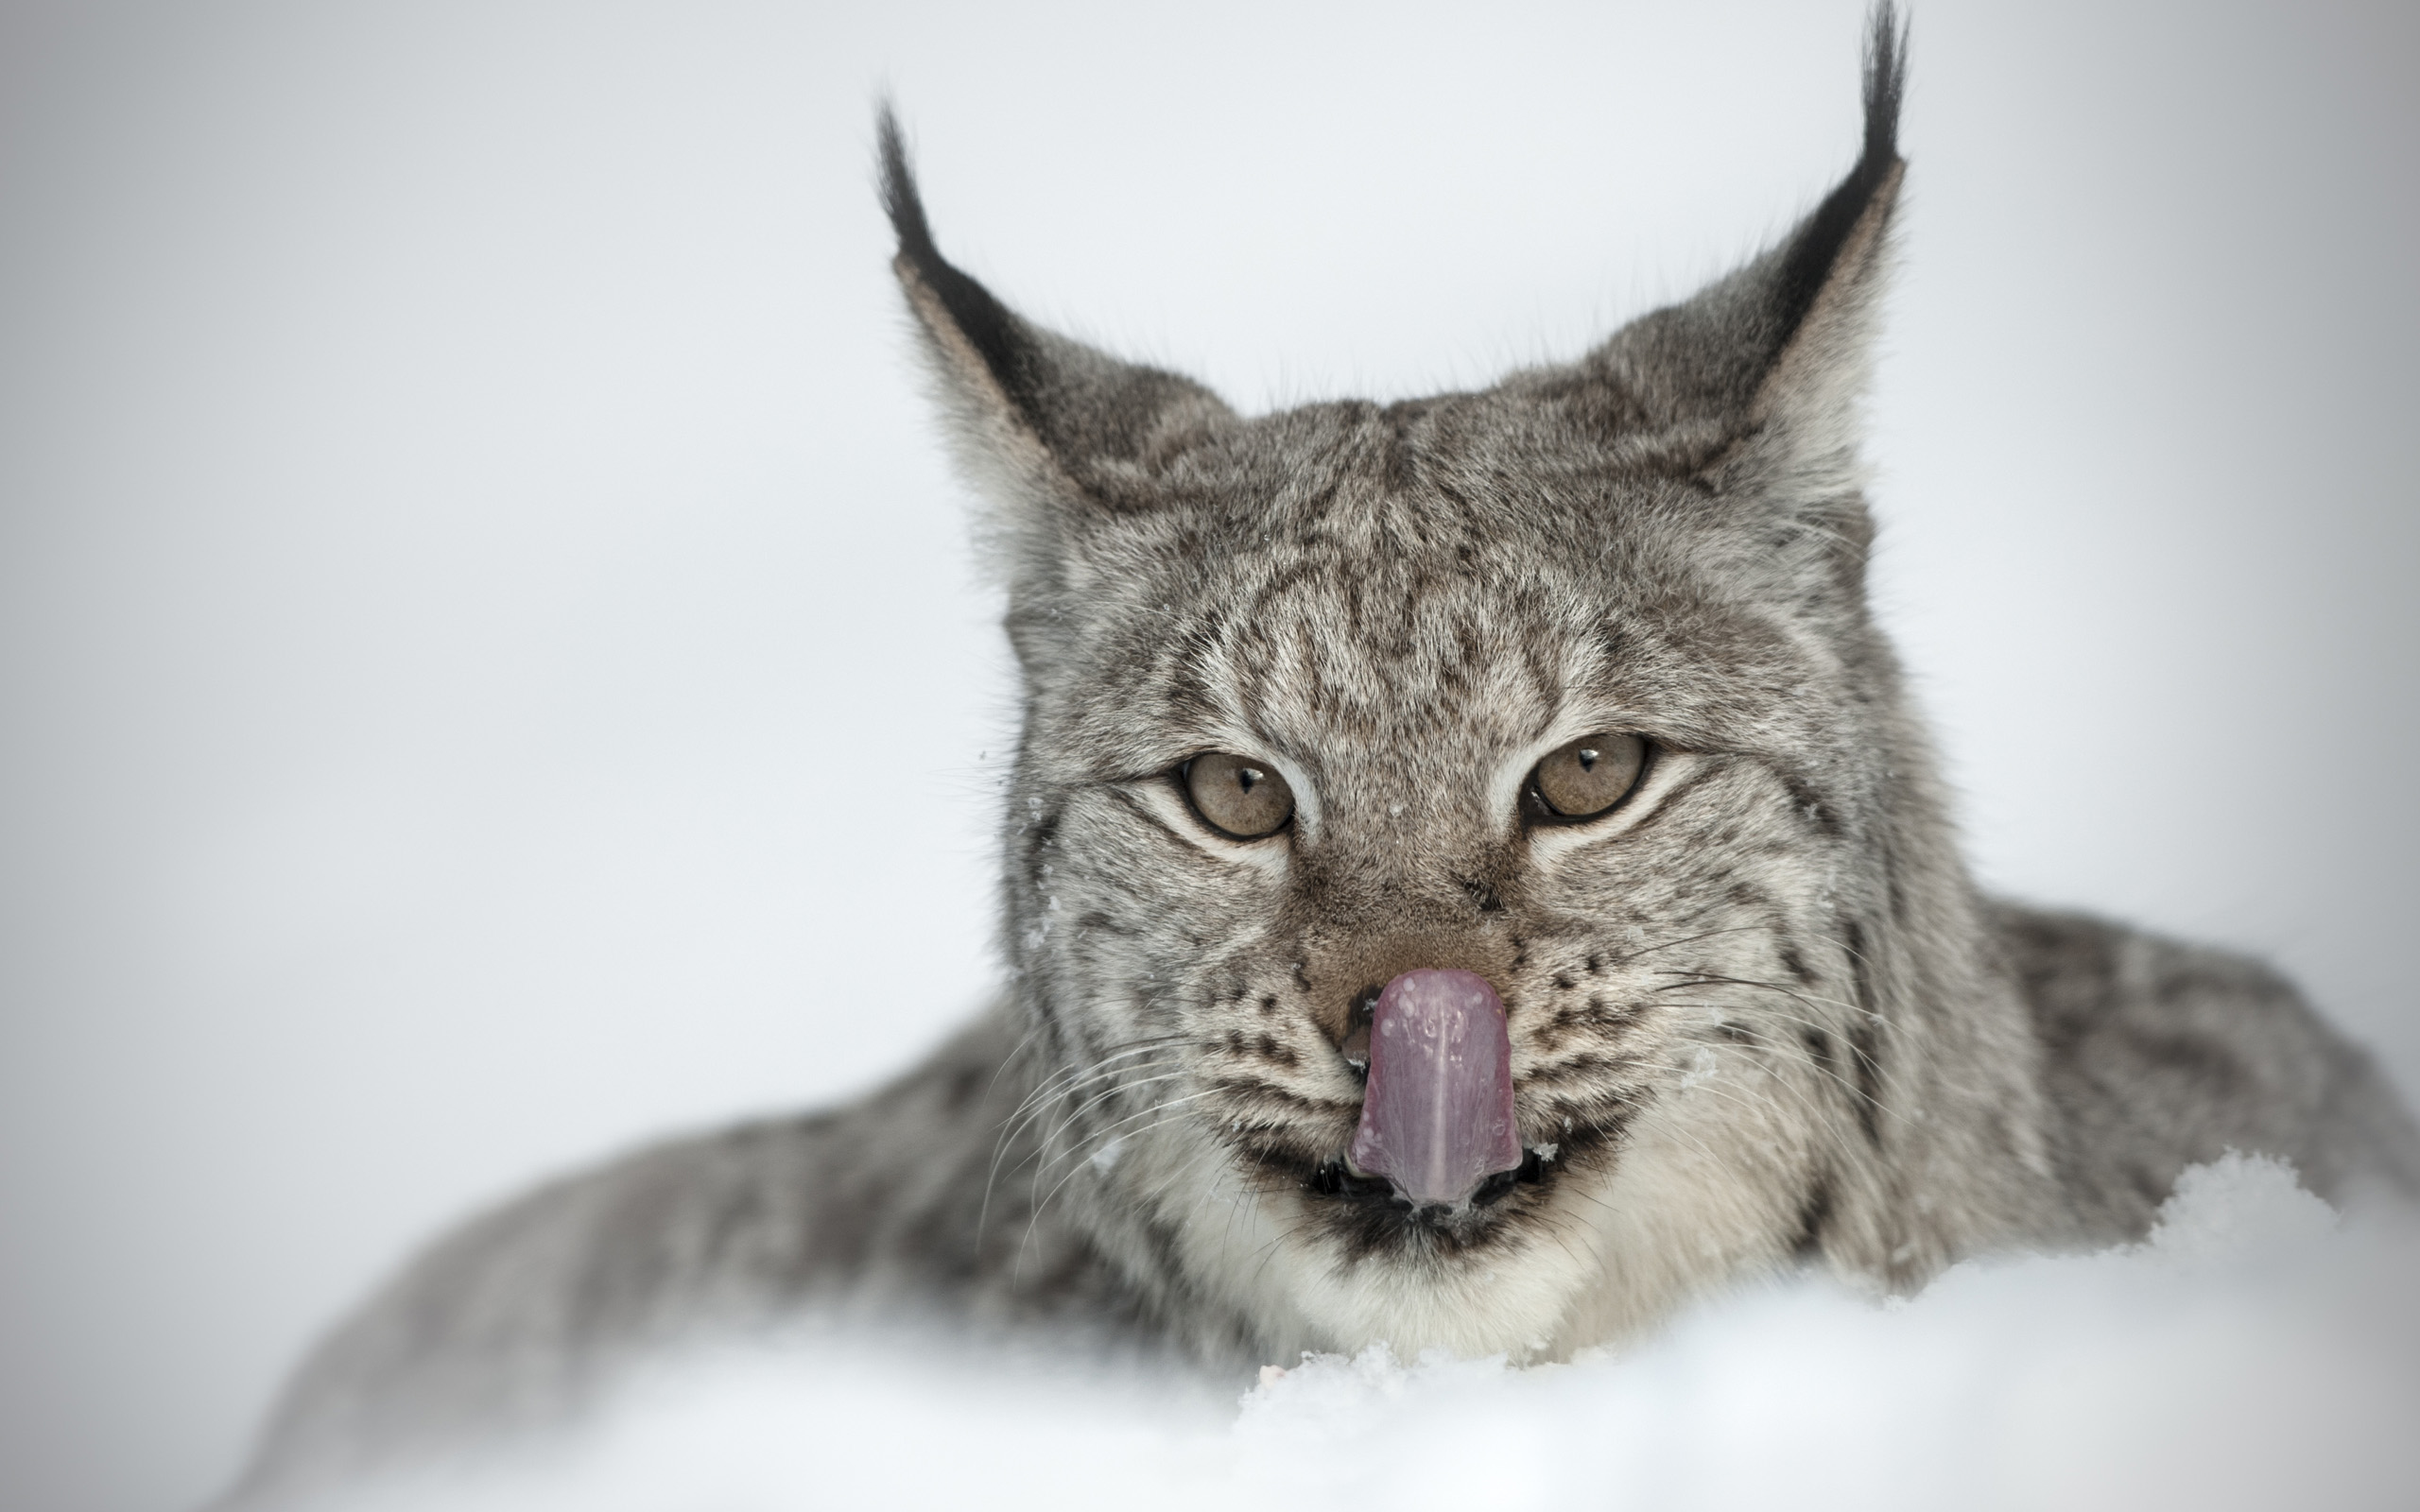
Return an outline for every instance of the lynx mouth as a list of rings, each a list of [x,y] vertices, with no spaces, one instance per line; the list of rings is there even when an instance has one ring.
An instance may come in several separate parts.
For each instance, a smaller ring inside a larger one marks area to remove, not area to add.
[[[1364,1101],[1350,1145],[1315,1165],[1303,1183],[1308,1193],[1336,1202],[1374,1237],[1425,1230],[1443,1235],[1474,1235],[1491,1226],[1494,1209],[1522,1185],[1545,1183],[1556,1147],[1525,1147],[1517,1133],[1506,1011],[1487,979],[1466,971],[1425,968],[1402,972],[1375,994],[1364,1030],[1347,1042],[1348,1059],[1364,1076]]]
[[[1500,1204],[1520,1186],[1549,1186],[1557,1171],[1556,1146],[1523,1147],[1518,1166],[1489,1175],[1465,1200],[1458,1204],[1416,1200],[1402,1194],[1391,1178],[1357,1170],[1349,1157],[1340,1154],[1317,1167],[1304,1184],[1309,1194],[1409,1226],[1434,1228],[1464,1226],[1480,1213]]]

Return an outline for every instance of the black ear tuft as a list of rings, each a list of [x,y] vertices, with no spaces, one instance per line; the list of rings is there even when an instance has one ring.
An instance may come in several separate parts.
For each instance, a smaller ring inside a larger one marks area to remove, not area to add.
[[[946,261],[935,245],[896,116],[888,99],[877,105],[877,125],[881,202],[898,239],[897,258],[903,271],[920,281],[935,297],[1012,404],[1029,416],[1034,410],[1038,382],[1031,342],[1014,316],[980,284]]]
[[[1897,160],[1896,134],[1904,93],[1906,59],[1909,35],[1908,24],[1897,16],[1893,0],[1879,0],[1870,17],[1863,65],[1864,148],[1860,168],[1886,165]]]
[[[1785,333],[1795,331],[1827,280],[1842,248],[1876,196],[1900,163],[1895,139],[1904,92],[1908,30],[1892,0],[1880,0],[1870,12],[1863,64],[1863,146],[1859,162],[1801,227],[1776,272],[1775,292]]]

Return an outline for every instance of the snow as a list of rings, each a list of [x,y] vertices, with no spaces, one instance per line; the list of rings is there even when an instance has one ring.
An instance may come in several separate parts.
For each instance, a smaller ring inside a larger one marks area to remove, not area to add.
[[[1249,1392],[1156,1366],[966,1349],[836,1331],[667,1366],[577,1439],[508,1464],[355,1500],[381,1512],[575,1508],[587,1512],[759,1512],[834,1505],[1225,1508],[1258,1505],[1495,1508],[2062,1508],[2408,1507],[2420,1499],[2420,1229],[2405,1219],[2342,1223],[2276,1161],[2232,1157],[2187,1173],[2146,1244],[2094,1254],[1968,1263],[1911,1300],[1878,1302],[1810,1277],[1712,1301],[1641,1348],[1534,1369],[1434,1355],[1404,1363],[1380,1350],[1266,1368]]]

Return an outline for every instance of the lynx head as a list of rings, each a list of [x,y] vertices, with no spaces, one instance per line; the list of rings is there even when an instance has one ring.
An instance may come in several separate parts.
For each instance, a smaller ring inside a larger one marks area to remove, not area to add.
[[[1860,492],[1855,418],[1903,165],[1895,148],[1903,40],[1886,5],[1867,41],[1863,152],[1847,177],[1780,243],[1687,301],[1643,317],[1574,364],[1514,373],[1490,389],[1398,404],[1327,403],[1248,418],[1184,377],[1122,362],[1024,321],[937,250],[895,126],[882,121],[883,194],[900,241],[895,267],[924,336],[963,463],[993,506],[1025,705],[1006,830],[1006,943],[1035,1062],[1036,1179],[1172,1317],[1214,1320],[1248,1350],[1393,1342],[1533,1351],[1602,1338],[1712,1276],[1852,1245],[1915,1271],[1938,1252],[1933,1236],[1885,1230],[1892,1146],[1922,1113],[1921,1025],[1897,1022],[1948,971],[1926,940],[1959,937],[1964,894],[1862,585],[1870,525]]]

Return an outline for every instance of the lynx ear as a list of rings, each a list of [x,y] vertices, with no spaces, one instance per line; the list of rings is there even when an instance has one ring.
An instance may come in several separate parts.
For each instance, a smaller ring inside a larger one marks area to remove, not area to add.
[[[1896,148],[1907,34],[1890,0],[1882,0],[1870,14],[1863,70],[1864,139],[1860,159],[1846,178],[1777,245],[1684,303],[1652,313],[1630,324],[1587,359],[1587,365],[1623,392],[1629,409],[1704,459],[1720,487],[1780,493],[1805,506],[1839,499],[1856,491],[1857,404],[1868,377],[1870,338],[1887,270],[1889,230],[1905,165]]]
[[[881,198],[899,242],[893,268],[919,325],[964,469],[997,509],[1011,593],[1011,628],[1048,616],[1047,600],[1080,576],[1079,542],[1087,517],[1149,507],[1154,479],[1169,461],[1236,417],[1208,389],[1174,374],[1121,361],[1027,322],[940,254],[932,237],[896,119],[886,103],[878,114]],[[1018,646],[1031,663],[1031,649],[1021,635]]]

